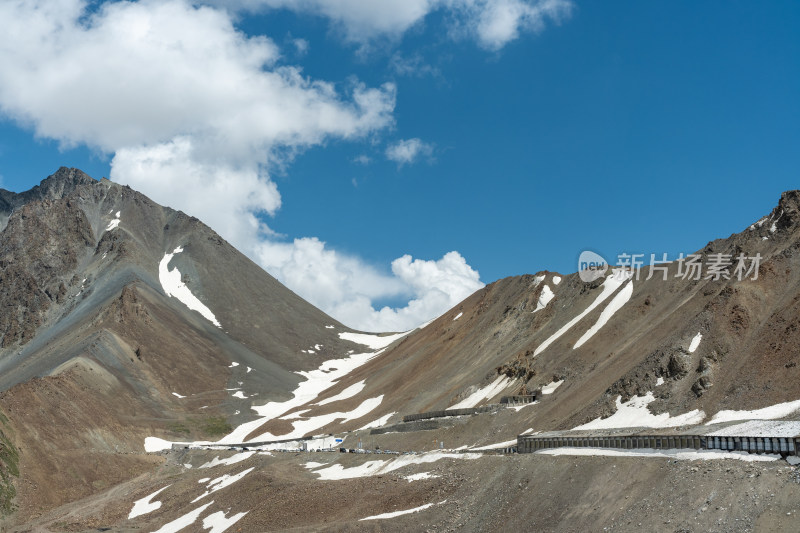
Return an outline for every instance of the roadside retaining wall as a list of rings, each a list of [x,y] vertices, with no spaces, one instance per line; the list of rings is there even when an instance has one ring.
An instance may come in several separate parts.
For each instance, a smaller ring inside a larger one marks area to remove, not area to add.
[[[768,453],[787,455],[797,455],[798,439],[790,437],[723,437],[700,435],[676,435],[672,436],[660,435],[600,436],[567,436],[527,436],[519,435],[517,447],[518,453],[532,453],[542,449],[566,447],[583,447],[623,449],[696,449],[734,451],[742,451],[759,454]]]
[[[452,416],[458,416],[471,415],[481,413],[492,412],[498,410],[502,407],[500,404],[491,404],[474,408],[451,409],[406,415],[402,418],[403,422],[411,422],[419,420]]]

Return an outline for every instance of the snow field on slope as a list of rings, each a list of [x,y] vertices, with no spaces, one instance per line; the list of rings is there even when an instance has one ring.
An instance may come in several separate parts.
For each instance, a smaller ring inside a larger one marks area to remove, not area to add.
[[[517,439],[515,439],[478,447],[470,447],[469,449],[474,451],[493,450],[491,449],[505,448],[517,445]]]
[[[541,390],[543,395],[548,395],[553,393],[558,387],[564,383],[564,379],[558,381],[554,381],[548,384],[543,386]]]
[[[362,427],[357,430],[359,431],[369,429],[376,428],[384,426],[393,415],[397,414],[397,412],[392,412],[374,421],[369,423]]]
[[[146,452],[151,453],[158,452],[170,449],[173,443],[169,441],[156,437],[145,437],[144,447]]]
[[[256,453],[253,451],[247,451],[245,452],[238,453],[224,459],[219,459],[219,456],[215,457],[212,461],[207,462],[199,467],[201,469],[207,468],[211,468],[220,465],[232,465],[245,460]]]
[[[609,321],[611,317],[629,301],[633,292],[633,281],[631,280],[613,297],[611,301],[602,312],[596,323],[579,338],[576,342],[573,348],[577,348],[581,346],[595,334]]]
[[[359,344],[365,345],[374,350],[378,350],[387,346],[396,340],[405,336],[410,332],[405,332],[392,335],[382,336],[371,334],[342,332],[338,334],[341,339]]]
[[[669,413],[653,414],[648,410],[648,405],[656,399],[650,390],[643,396],[633,396],[628,402],[622,403],[619,395],[616,400],[616,412],[608,418],[598,418],[585,424],[572,428],[576,430],[604,429],[636,427],[662,428],[698,424],[705,418],[705,413],[700,410],[695,410],[673,417]]]
[[[190,309],[198,312],[205,318],[218,327],[222,327],[211,310],[196,297],[187,286],[183,283],[181,274],[177,267],[169,270],[169,263],[176,254],[183,252],[182,247],[176,247],[172,254],[166,253],[159,264],[159,280],[165,293],[169,297],[174,297],[184,304]]]
[[[269,402],[263,405],[254,405],[250,407],[258,414],[260,418],[243,424],[234,429],[231,433],[220,440],[219,444],[241,443],[251,433],[269,421],[280,417],[286,414],[291,410],[312,402],[323,392],[337,383],[340,379],[380,354],[384,350],[380,350],[375,352],[356,354],[340,359],[331,359],[323,362],[317,370],[296,372],[306,380],[300,382],[289,400]]]
[[[683,449],[657,450],[650,449],[628,450],[621,450],[594,448],[572,448],[567,447],[541,450],[533,453],[543,455],[590,456],[634,457],[666,458],[680,460],[691,460],[735,459],[750,462],[761,462],[774,461],[780,459],[780,455],[762,454],[750,454],[746,452],[726,452],[706,450],[687,451]]]
[[[117,228],[119,225],[121,221],[120,216],[120,211],[117,211],[115,217],[116,215],[116,218],[109,222],[108,226],[106,227],[106,231],[110,231]]]
[[[210,505],[215,502],[212,501],[193,510],[166,524],[153,533],[175,533],[184,529],[195,522],[199,517]]]
[[[339,423],[343,423],[363,417],[379,406],[383,399],[384,395],[362,401],[360,405],[353,410],[346,412],[336,412],[316,416],[303,420],[295,420],[291,421],[293,429],[290,433],[281,435],[274,435],[268,432],[259,435],[253,441],[260,441],[281,439],[291,439],[300,438],[311,432],[334,422],[339,419],[344,419]]]
[[[348,399],[360,393],[364,389],[365,385],[365,379],[348,387],[338,394],[325,400],[323,400],[317,403],[318,406],[322,406],[331,403],[341,400]]]
[[[360,521],[386,519],[394,518],[398,516],[415,513],[429,508],[435,505],[440,505],[444,504],[448,500],[445,500],[436,504],[432,503],[426,504],[412,509],[390,512],[385,513],[371,516],[360,519]]]
[[[149,513],[158,509],[161,507],[162,503],[159,501],[151,502],[152,499],[171,485],[167,485],[147,496],[134,502],[134,505],[127,518],[130,519]]]
[[[450,407],[447,409],[457,409],[470,408],[474,407],[484,400],[488,400],[502,392],[513,380],[505,376],[498,376],[493,383],[476,391],[466,398]]]
[[[195,503],[207,496],[234,484],[243,478],[256,467],[252,467],[233,475],[225,474],[208,482],[205,492],[190,502]]]
[[[602,285],[602,291],[592,303],[582,312],[571,320],[538,346],[534,352],[534,356],[538,355],[597,307],[610,296],[626,281],[631,277],[631,273],[627,272],[619,271],[607,277]]]
[[[405,455],[389,460],[377,460],[369,461],[357,466],[346,468],[338,463],[333,464],[324,468],[313,470],[314,474],[318,475],[320,480],[339,480],[373,476],[388,473],[413,464],[425,464],[448,458],[454,459],[473,460],[484,456],[478,453],[452,453],[436,451],[418,455]]]
[[[707,433],[707,436],[735,436],[792,438],[800,434],[800,421],[751,420],[746,422],[726,427],[713,432]]]
[[[550,301],[555,297],[554,293],[548,285],[544,285],[541,292],[537,302],[537,305],[533,313],[540,311],[545,308]]]
[[[246,512],[241,512],[226,518],[224,511],[218,511],[204,518],[202,522],[204,530],[210,530],[210,533],[222,533],[232,526],[248,513]]]
[[[723,422],[752,419],[763,420],[771,420],[785,417],[792,414],[800,409],[800,400],[777,404],[760,409],[754,410],[725,410],[717,412],[706,425]]]

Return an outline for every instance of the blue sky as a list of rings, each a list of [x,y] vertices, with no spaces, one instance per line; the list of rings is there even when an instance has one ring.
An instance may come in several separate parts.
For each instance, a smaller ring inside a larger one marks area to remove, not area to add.
[[[80,46],[65,47],[46,20],[32,38],[0,42],[0,172],[3,188],[24,191],[63,164],[128,183],[162,203],[186,210],[206,221],[294,290],[346,323],[366,329],[402,329],[441,313],[481,285],[503,277],[545,270],[575,272],[578,253],[588,248],[611,258],[622,252],[679,254],[696,250],[710,240],[738,232],[770,210],[783,190],[796,188],[800,154],[800,7],[794,2],[642,2],[620,3],[508,0],[309,1],[253,0],[225,12],[212,5],[199,8],[174,0],[136,4],[98,3],[89,9],[76,0],[41,16],[75,20]],[[187,51],[165,54],[155,46],[161,32],[181,35]],[[116,47],[117,34],[147,19],[150,30]],[[31,16],[26,8],[1,8],[6,20]],[[250,92],[248,80],[261,72],[274,76]],[[62,64],[82,75],[66,84]],[[189,187],[206,198],[187,198]]]

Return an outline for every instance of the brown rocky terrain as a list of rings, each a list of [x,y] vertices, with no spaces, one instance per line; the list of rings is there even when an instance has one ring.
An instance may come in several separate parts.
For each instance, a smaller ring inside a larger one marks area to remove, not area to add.
[[[134,190],[63,168],[27,194],[0,193],[0,211],[8,217],[0,237],[0,411],[7,419],[0,428],[0,495],[11,496],[0,531],[154,530],[211,501],[188,532],[213,512],[245,513],[229,531],[406,531],[410,530],[499,531],[783,531],[796,529],[798,473],[783,460],[761,463],[655,457],[578,457],[538,455],[463,455],[464,449],[509,442],[525,431],[566,430],[615,412],[617,402],[653,393],[649,412],[677,415],[700,409],[706,421],[722,410],[751,410],[800,399],[797,359],[800,342],[800,192],[785,192],[774,211],[739,234],[710,242],[698,253],[706,264],[717,254],[760,256],[757,279],[682,279],[675,261],[667,267],[667,280],[647,269],[608,293],[603,278],[586,284],[577,276],[547,272],[504,279],[486,286],[429,324],[411,332],[302,401],[291,402],[300,384],[336,371],[344,362],[321,366],[326,361],[379,350],[368,346],[375,336],[340,338],[348,329],[297,297],[196,219],[157,205]],[[344,438],[343,447],[424,452],[442,447],[459,451],[429,463],[423,457],[299,452],[250,455],[235,464],[198,468],[218,455],[222,459],[237,452],[181,449],[150,454],[143,452],[147,436],[178,442],[215,441],[256,420],[236,433],[241,439],[329,434]],[[501,396],[543,390],[548,392],[530,406],[395,428],[405,414],[445,409],[463,401],[475,406],[497,402]],[[168,264],[217,318],[221,327],[167,294],[160,280],[159,263],[180,246]],[[341,479],[321,479],[309,462],[334,463],[344,468],[382,468],[396,460],[408,462],[396,470]],[[158,508],[128,521],[134,502],[166,486]],[[194,502],[215,480],[251,469],[240,479]],[[366,516],[430,505],[421,511],[384,520],[359,521]],[[422,471],[438,476],[410,481],[401,476]],[[285,401],[263,416],[251,408]],[[362,428],[371,423],[390,427],[381,435]],[[579,342],[595,324],[601,324],[586,342]]]

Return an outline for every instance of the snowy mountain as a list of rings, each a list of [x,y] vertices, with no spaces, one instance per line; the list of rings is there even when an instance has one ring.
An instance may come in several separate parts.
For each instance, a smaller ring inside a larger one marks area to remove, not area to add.
[[[346,530],[597,530],[598,523],[641,532],[639,522],[655,513],[665,525],[649,529],[675,531],[689,524],[711,531],[783,526],[799,490],[773,456],[764,466],[726,454],[723,466],[697,455],[667,463],[645,458],[498,455],[522,434],[572,429],[613,432],[641,428],[672,433],[723,421],[787,418],[800,408],[797,348],[800,344],[800,192],[785,192],[773,212],[737,234],[711,242],[691,257],[639,271],[610,272],[589,283],[576,274],[544,272],[500,280],[478,291],[434,321],[408,333],[376,335],[353,332],[296,296],[196,219],[158,205],[133,190],[64,167],[32,190],[18,195],[0,190],[0,416],[3,511],[7,528],[81,531],[107,527],[119,530],[199,531]],[[278,453],[304,444],[306,448],[344,448],[417,452],[413,455]],[[687,508],[714,497],[718,511],[678,520],[664,505]],[[405,415],[478,407],[479,414],[402,422]],[[733,487],[744,478],[752,495],[782,494],[763,510]],[[499,407],[502,396],[532,394],[536,402]]]

